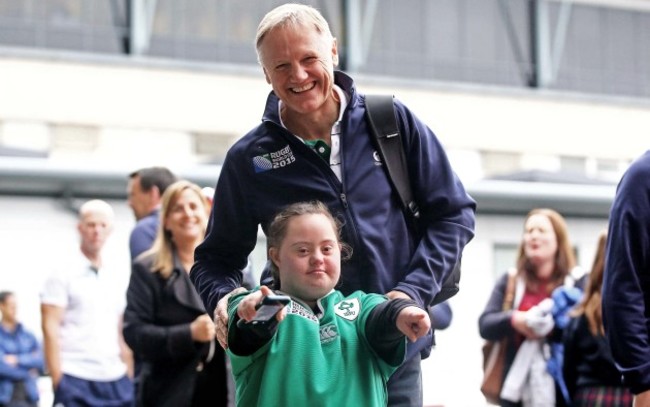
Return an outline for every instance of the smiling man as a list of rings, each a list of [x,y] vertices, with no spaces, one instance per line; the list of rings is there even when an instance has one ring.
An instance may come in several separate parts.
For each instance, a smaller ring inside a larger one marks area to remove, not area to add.
[[[390,298],[412,299],[421,306],[428,306],[459,259],[466,243],[473,237],[475,204],[453,171],[442,147],[434,133],[398,100],[394,103],[409,170],[410,181],[421,213],[417,231],[410,227],[376,151],[366,117],[365,97],[357,92],[352,78],[334,69],[338,62],[337,42],[323,16],[309,5],[285,4],[267,13],[259,25],[255,41],[259,61],[266,79],[273,89],[267,100],[261,124],[242,138],[229,150],[221,170],[207,236],[196,252],[191,277],[208,310],[215,310],[218,338],[223,346],[227,346],[227,314],[225,296],[239,288],[248,254],[255,248],[259,224],[266,233],[274,214],[288,205],[300,201],[318,200],[326,204],[333,215],[344,223],[342,238],[353,247],[354,256],[343,264],[337,288],[346,296],[357,290],[385,294]],[[422,406],[420,355],[432,346],[430,334],[410,346],[407,360],[391,378],[388,389],[389,405]]]

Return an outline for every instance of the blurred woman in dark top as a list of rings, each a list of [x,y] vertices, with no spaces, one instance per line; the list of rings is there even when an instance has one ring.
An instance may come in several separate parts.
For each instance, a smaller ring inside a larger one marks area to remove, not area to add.
[[[574,316],[564,332],[564,356],[563,373],[574,407],[587,407],[591,406],[606,407],[631,407],[633,402],[633,396],[628,388],[624,387],[621,381],[621,375],[616,368],[604,335],[602,318],[601,293],[605,260],[605,251],[607,239],[607,232],[602,232],[600,236],[592,270],[587,281],[584,298],[570,315]]]
[[[227,405],[227,386],[225,356],[223,349],[216,343],[214,323],[205,310],[202,302],[190,280],[188,274],[194,260],[194,249],[203,240],[207,224],[208,203],[200,188],[196,185],[187,181],[178,181],[167,188],[162,197],[161,220],[157,237],[152,248],[138,257],[133,263],[130,283],[127,292],[127,305],[124,318],[124,339],[143,364],[138,379],[137,406],[167,407],[218,407]]]

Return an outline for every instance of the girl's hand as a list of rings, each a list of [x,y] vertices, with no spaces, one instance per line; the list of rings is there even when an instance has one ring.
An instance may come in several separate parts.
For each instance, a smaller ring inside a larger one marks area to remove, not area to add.
[[[408,337],[411,342],[415,342],[419,338],[427,334],[431,327],[431,323],[428,312],[418,307],[412,306],[408,306],[401,310],[397,318],[397,327],[404,335]]]
[[[265,286],[261,286],[259,290],[249,294],[240,302],[237,309],[237,313],[240,318],[246,321],[253,319],[257,312],[256,308],[261,302],[264,297],[274,294],[272,290]],[[286,306],[278,313],[276,317],[278,321],[282,321],[286,315]]]

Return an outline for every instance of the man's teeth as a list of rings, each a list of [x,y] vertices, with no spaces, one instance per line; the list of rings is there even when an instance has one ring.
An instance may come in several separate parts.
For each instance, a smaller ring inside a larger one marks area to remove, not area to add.
[[[294,88],[292,88],[292,91],[296,93],[299,93],[312,89],[315,85],[313,82],[302,87]]]

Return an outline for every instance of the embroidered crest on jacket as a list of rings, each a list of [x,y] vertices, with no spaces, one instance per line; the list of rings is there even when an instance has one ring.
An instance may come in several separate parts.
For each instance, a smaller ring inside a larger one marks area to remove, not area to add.
[[[277,151],[268,153],[253,157],[253,165],[256,173],[264,172],[270,170],[286,167],[296,161],[296,159],[289,145]]]
[[[345,319],[352,321],[356,319],[359,315],[360,309],[360,304],[358,298],[353,298],[344,300],[338,303],[334,306],[334,310],[337,315]]]

